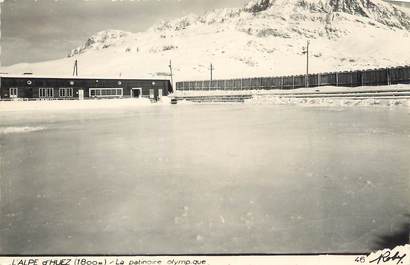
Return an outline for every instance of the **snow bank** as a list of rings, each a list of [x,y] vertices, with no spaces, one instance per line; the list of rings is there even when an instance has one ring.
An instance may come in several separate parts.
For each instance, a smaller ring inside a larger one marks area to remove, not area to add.
[[[0,135],[3,134],[23,133],[26,133],[36,131],[40,131],[45,129],[45,127],[35,127],[25,126],[23,127],[0,127]]]
[[[251,99],[245,100],[245,104],[250,104],[261,105],[265,104],[284,105],[316,106],[371,106],[394,107],[399,106],[410,107],[410,99],[379,99],[375,98],[357,99],[331,98],[285,98],[277,96],[267,95],[256,95]]]
[[[149,106],[154,104],[148,99],[101,99],[97,100],[92,99],[83,101],[77,100],[73,100],[55,101],[51,100],[31,101],[0,101],[0,112],[11,111],[42,111],[46,110],[49,111],[86,110],[111,109],[131,108],[135,108],[143,106]],[[163,97],[161,104],[167,104],[167,97]]]

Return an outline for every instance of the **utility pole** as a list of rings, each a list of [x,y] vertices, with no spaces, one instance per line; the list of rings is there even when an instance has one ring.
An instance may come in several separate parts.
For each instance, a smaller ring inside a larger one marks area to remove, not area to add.
[[[310,42],[311,41],[307,40],[307,44],[306,47],[303,47],[303,52],[301,53],[306,54],[306,78],[305,82],[306,87],[309,87],[309,48]]]
[[[73,76],[78,76],[78,63],[76,59],[75,61],[73,71]]]
[[[212,62],[210,65],[210,80],[212,83],[213,77],[213,70],[215,70],[215,67],[214,69]]]
[[[212,62],[210,65],[210,82],[209,91],[212,85],[213,75],[213,70],[215,70],[215,67],[214,69]]]
[[[171,82],[172,87],[173,85],[173,71],[172,66],[172,62],[170,59],[169,64],[170,74]]]

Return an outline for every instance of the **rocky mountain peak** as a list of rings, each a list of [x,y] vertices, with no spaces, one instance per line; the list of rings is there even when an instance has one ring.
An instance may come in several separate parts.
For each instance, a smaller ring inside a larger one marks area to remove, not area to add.
[[[250,0],[245,6],[244,11],[256,14],[268,12],[281,12],[284,10],[283,12],[291,12],[298,14],[304,12],[313,13],[311,12],[322,13],[325,15],[336,13],[341,13],[368,18],[390,27],[410,30],[410,14],[407,10],[381,0]]]
[[[83,45],[75,49],[71,50],[69,54],[68,53],[68,57],[71,57],[77,54],[80,54],[90,49],[96,49],[94,50],[104,49],[116,44],[120,40],[126,37],[132,33],[128,32],[127,32],[119,30],[115,30],[109,29],[111,30],[104,30],[96,33],[87,39]]]
[[[264,11],[270,8],[272,5],[274,1],[275,0],[251,0],[246,4],[244,9],[249,12],[253,12],[254,13]]]

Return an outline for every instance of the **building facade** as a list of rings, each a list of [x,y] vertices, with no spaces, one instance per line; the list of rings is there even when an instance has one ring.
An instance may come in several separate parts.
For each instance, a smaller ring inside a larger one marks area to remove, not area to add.
[[[5,100],[15,99],[19,98],[24,99],[77,99],[102,98],[128,98],[133,97],[135,98],[144,97],[156,100],[173,92],[173,88],[169,80],[153,79],[130,79],[118,78],[114,79],[102,78],[86,78],[70,77],[66,78],[44,77],[36,77],[31,75],[21,76],[0,76],[0,99]]]

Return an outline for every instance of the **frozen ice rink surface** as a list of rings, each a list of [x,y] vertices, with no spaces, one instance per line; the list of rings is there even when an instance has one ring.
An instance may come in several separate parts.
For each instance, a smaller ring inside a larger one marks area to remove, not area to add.
[[[275,106],[225,105],[166,105],[162,106],[143,106],[132,109],[0,112],[0,254],[80,254],[217,253],[295,253],[318,252],[364,252],[376,247],[381,238],[394,232],[404,223],[408,222],[406,215],[410,213],[410,136],[409,109]]]

